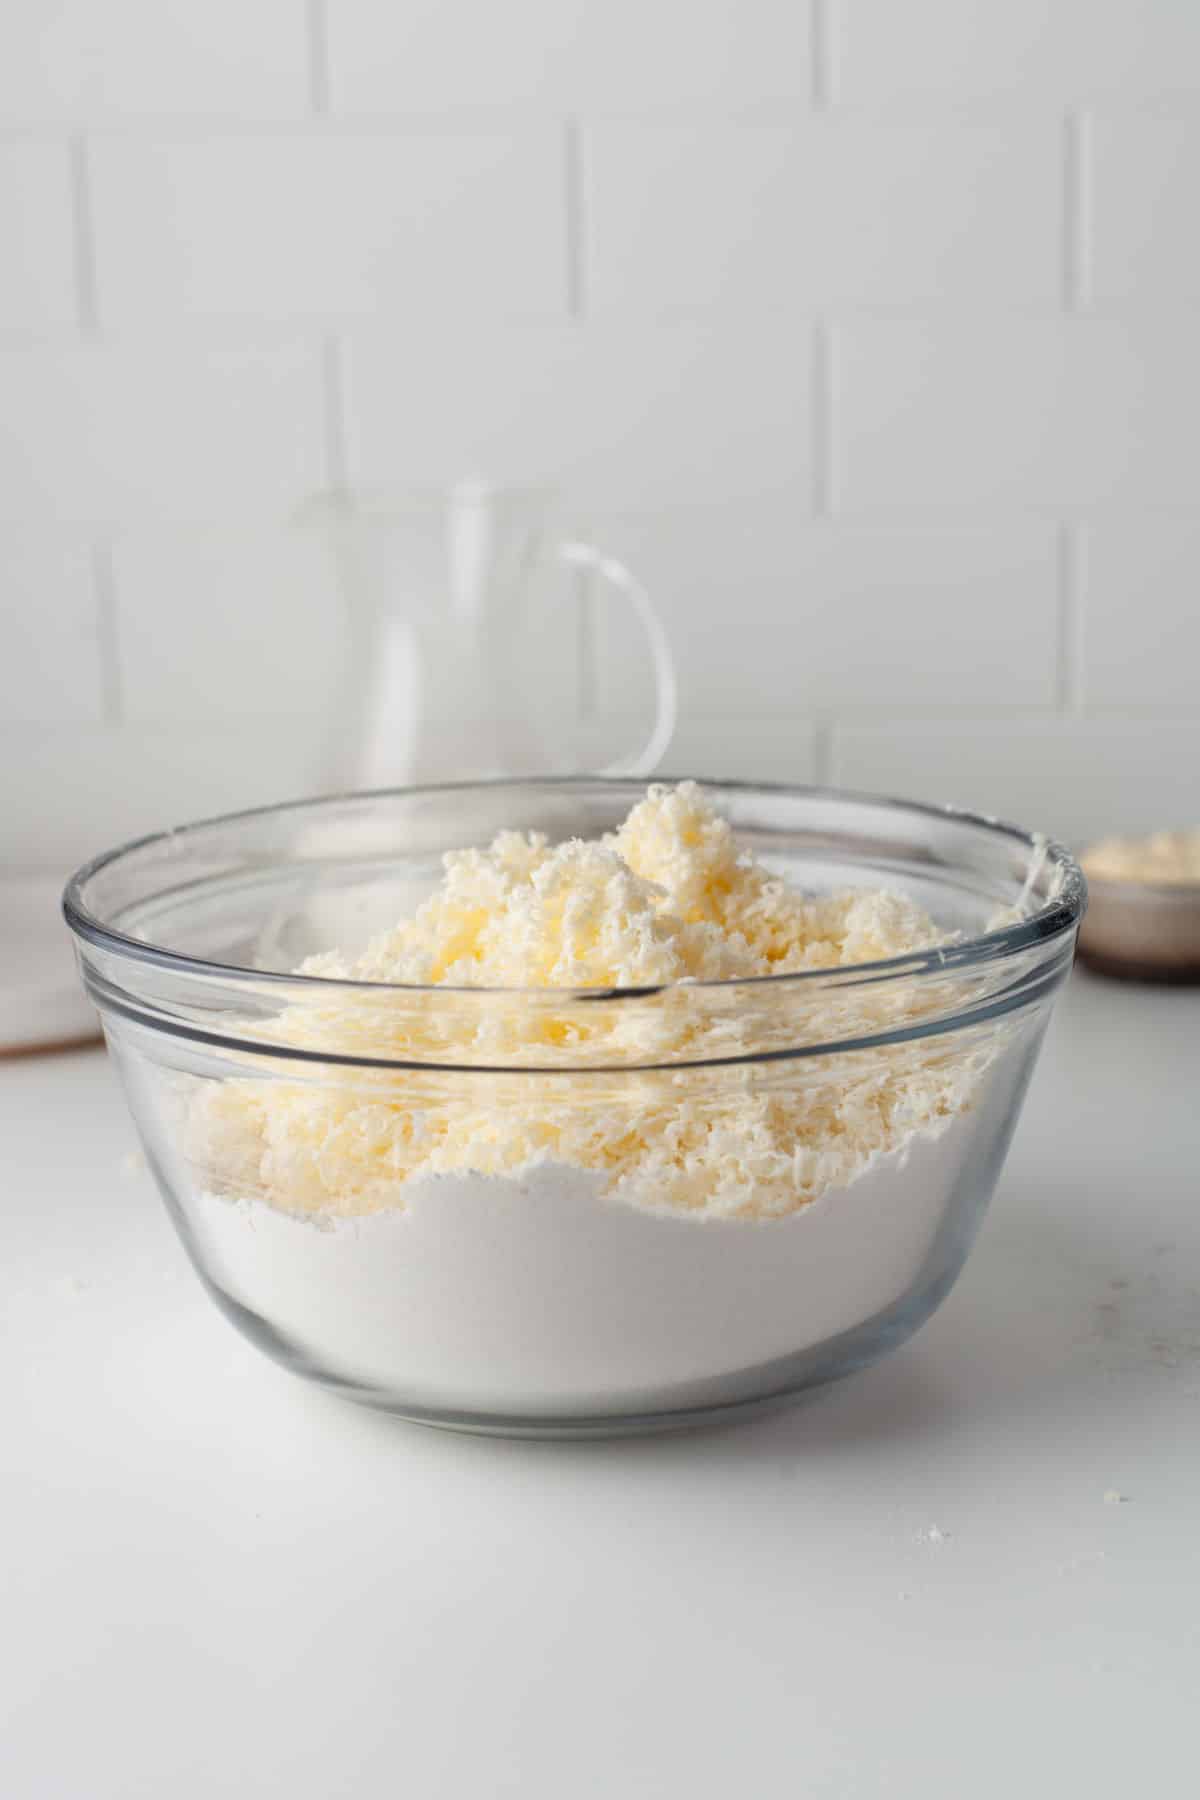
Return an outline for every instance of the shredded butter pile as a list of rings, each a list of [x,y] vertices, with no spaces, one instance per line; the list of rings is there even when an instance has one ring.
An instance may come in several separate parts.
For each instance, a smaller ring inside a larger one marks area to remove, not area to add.
[[[937,942],[940,936],[921,909],[899,895],[874,892],[807,898],[739,849],[730,824],[713,810],[696,783],[653,787],[611,838],[549,845],[541,833],[502,832],[488,849],[447,853],[443,885],[408,919],[377,939],[355,960],[335,952],[307,959],[301,972],[342,979],[478,987],[596,988],[668,984],[690,979],[720,980],[835,967],[881,958]]]
[[[912,900],[884,891],[805,897],[742,850],[696,784],[652,787],[613,836],[550,846],[540,834],[501,833],[489,849],[448,853],[441,887],[409,918],[348,959],[335,950],[307,960],[298,972],[338,980],[439,988],[549,990],[522,997],[320,987],[277,1020],[271,1034],[281,1045],[449,1063],[511,1065],[512,1074],[314,1068],[306,1080],[245,1078],[207,1084],[191,1105],[188,1154],[208,1185],[308,1215],[355,1214],[403,1204],[405,1183],[419,1175],[459,1172],[511,1176],[544,1159],[607,1174],[609,1191],[638,1204],[731,1217],[784,1214],[853,1179],[876,1154],[898,1148],[916,1131],[935,1132],[970,1104],[985,1051],[939,1039],[784,1063],[713,1069],[621,1069],[619,1060],[668,1064],[682,1055],[737,1056],[796,1040],[797,988],[695,988],[695,983],[852,966],[929,947],[945,938]],[[825,1039],[893,1022],[898,999],[885,986],[813,999],[827,1011]],[[616,1062],[610,1071],[539,1073],[569,1050],[577,1067],[581,1050]],[[665,989],[599,1006],[552,990]]]

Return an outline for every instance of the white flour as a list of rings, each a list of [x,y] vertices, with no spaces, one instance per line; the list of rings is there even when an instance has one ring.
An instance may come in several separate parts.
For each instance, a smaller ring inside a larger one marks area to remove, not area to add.
[[[386,1390],[416,1408],[544,1414],[730,1401],[761,1388],[761,1366],[847,1330],[899,1300],[920,1274],[964,1168],[995,1135],[995,1111],[1012,1103],[1012,1079],[1000,1065],[986,1076],[987,1098],[952,1120],[940,1136],[916,1135],[900,1150],[877,1157],[853,1183],[781,1219],[701,1219],[606,1199],[603,1174],[547,1163],[514,1177],[425,1176],[404,1184],[404,1207],[318,1224],[259,1202],[201,1194],[189,1205],[189,1219],[211,1279],[329,1374]]]

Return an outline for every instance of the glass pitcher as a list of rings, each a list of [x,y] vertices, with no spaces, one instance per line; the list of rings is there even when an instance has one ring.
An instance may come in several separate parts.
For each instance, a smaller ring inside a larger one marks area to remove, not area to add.
[[[520,609],[531,584],[558,568],[561,603],[572,604],[571,570],[592,573],[592,592],[626,604],[640,624],[654,679],[654,720],[645,742],[599,772],[644,777],[657,767],[674,734],[678,686],[663,624],[644,588],[622,563],[562,529],[553,496],[543,491],[506,489],[474,477],[438,493],[378,497],[352,494],[322,497],[305,511],[328,532],[340,586],[348,601],[352,620],[348,718],[342,736],[339,777],[349,788],[371,789],[466,777],[537,774],[569,767],[571,758],[538,705],[515,704],[508,672]]]

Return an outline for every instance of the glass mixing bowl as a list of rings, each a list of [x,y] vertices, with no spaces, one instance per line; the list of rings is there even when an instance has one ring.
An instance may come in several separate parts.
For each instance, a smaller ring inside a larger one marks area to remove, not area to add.
[[[1057,990],[1068,975],[1087,889],[1065,850],[1005,824],[946,809],[812,789],[705,783],[744,845],[806,892],[890,887],[916,899],[949,935],[941,948],[851,967],[641,990],[490,990],[353,982],[291,972],[306,956],[336,946],[352,954],[436,887],[445,851],[486,843],[500,829],[542,830],[552,840],[610,832],[645,791],[631,781],[584,779],[449,786],[337,797],[235,815],[152,836],[92,861],[69,884],[63,905],[154,1176],[200,1278],[232,1322],[286,1367],[366,1403],[426,1422],[492,1432],[579,1435],[697,1423],[788,1398],[866,1365],[906,1340],[942,1301],[963,1265],[1001,1167]],[[717,1207],[679,1175],[693,1165],[728,1176]],[[783,1189],[812,1198],[781,1207]]]

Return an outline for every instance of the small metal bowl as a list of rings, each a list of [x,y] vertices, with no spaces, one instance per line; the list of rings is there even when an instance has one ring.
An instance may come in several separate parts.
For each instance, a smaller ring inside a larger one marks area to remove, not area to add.
[[[1080,960],[1099,973],[1123,979],[1180,984],[1200,983],[1200,884],[1158,883],[1111,879],[1087,872],[1088,851],[1080,857],[1088,879],[1089,903],[1077,946]]]

